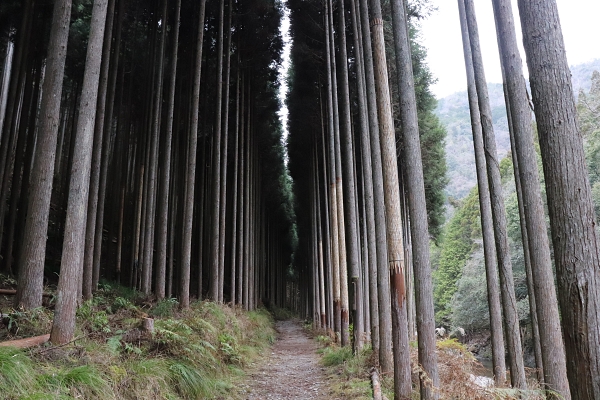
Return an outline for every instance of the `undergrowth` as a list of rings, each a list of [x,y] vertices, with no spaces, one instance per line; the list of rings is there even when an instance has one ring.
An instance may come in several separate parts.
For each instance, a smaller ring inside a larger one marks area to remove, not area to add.
[[[440,399],[473,400],[510,400],[515,399],[540,400],[545,398],[543,392],[536,381],[528,382],[529,390],[521,390],[505,388],[479,386],[474,379],[477,373],[481,368],[479,363],[465,347],[455,339],[437,341],[438,368],[441,383],[437,389]],[[353,355],[351,347],[341,347],[333,342],[329,336],[318,335],[316,339],[322,347],[319,351],[322,356],[321,362],[327,369],[331,386],[332,394],[336,397],[347,399],[372,399],[373,395],[369,371],[377,365],[377,355],[367,346],[357,355]],[[419,400],[419,376],[426,375],[418,363],[418,356],[416,343],[411,343],[411,358],[413,393],[411,398]],[[390,400],[394,398],[393,389],[393,374],[383,374],[379,374],[383,394]]]
[[[265,348],[274,342],[275,336],[271,316],[264,309],[250,312],[209,302],[194,302],[187,311],[180,311],[174,298],[156,303],[134,291],[104,283],[93,299],[83,304],[77,312],[77,326],[74,341],[64,346],[53,347],[49,344],[28,350],[0,347],[0,386],[2,399],[188,399],[235,398],[234,381],[244,374],[242,369],[258,357]],[[9,340],[49,333],[53,311],[43,308],[26,312],[13,310],[4,316],[0,325],[0,341]],[[154,317],[154,332],[150,334],[141,329],[141,319],[149,316]]]

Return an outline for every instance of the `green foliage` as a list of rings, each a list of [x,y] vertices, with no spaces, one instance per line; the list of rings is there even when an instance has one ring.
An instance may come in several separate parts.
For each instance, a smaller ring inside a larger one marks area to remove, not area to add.
[[[353,356],[352,352],[352,348],[348,346],[340,347],[327,347],[322,350],[322,362],[324,366],[335,366],[340,365],[350,360]]]
[[[179,304],[176,298],[166,298],[161,300],[151,309],[149,313],[151,316],[164,318],[172,316],[174,312],[177,308]]]
[[[437,323],[447,323],[451,313],[450,302],[457,289],[457,283],[462,275],[463,269],[473,250],[473,238],[480,233],[478,193],[476,189],[473,189],[460,208],[448,223],[444,235],[437,267],[433,274],[434,282],[434,303]]]
[[[97,296],[90,300],[84,302],[77,311],[76,315],[78,320],[84,328],[92,332],[96,332],[111,333],[107,311],[111,312],[109,307],[104,310],[98,311],[95,307],[106,300],[103,297]]]
[[[154,335],[139,334],[139,318],[145,314],[129,299],[138,296],[133,292],[130,298],[118,286],[105,285],[92,300],[83,304],[77,314],[78,330],[92,333],[67,346],[45,350],[42,354],[35,351],[27,353],[14,349],[0,347],[0,386],[4,391],[1,397],[8,399],[125,399],[130,400],[146,398],[187,399],[231,398],[232,381],[243,375],[242,367],[255,358],[261,350],[273,343],[275,336],[270,315],[263,309],[248,312],[209,302],[191,303],[190,309],[169,318],[156,317]],[[20,312],[12,318],[22,326],[35,314],[39,320],[40,310],[26,313]]]
[[[597,216],[600,216],[600,73],[596,70],[592,73],[591,83],[591,88],[587,94],[582,90],[579,94],[577,109],[581,133],[584,138],[585,151],[594,203]]]
[[[483,255],[483,250],[481,246],[473,253],[465,265],[460,278],[457,282],[457,288],[451,300],[448,308],[451,309],[451,325],[458,326],[468,330],[478,330],[489,326],[489,312],[487,296],[486,276],[485,271]]]

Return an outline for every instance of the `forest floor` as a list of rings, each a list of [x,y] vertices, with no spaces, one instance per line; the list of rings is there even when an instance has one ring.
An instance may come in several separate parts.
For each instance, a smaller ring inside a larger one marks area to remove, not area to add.
[[[270,350],[271,354],[253,370],[248,372],[247,381],[240,389],[247,391],[243,398],[250,400],[269,399],[297,399],[302,400],[331,399],[326,378],[325,368],[319,364],[320,357],[317,353],[318,345],[314,339],[309,337],[298,320],[277,321],[275,327],[277,334],[277,340]]]

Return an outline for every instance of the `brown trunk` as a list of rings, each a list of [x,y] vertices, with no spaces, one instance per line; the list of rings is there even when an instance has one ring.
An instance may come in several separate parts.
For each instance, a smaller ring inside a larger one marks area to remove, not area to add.
[[[435,331],[435,318],[433,304],[433,292],[429,248],[429,237],[420,140],[410,46],[405,2],[401,0],[392,0],[392,14],[398,78],[400,113],[402,125],[402,135],[405,157],[403,161],[407,187],[413,262],[416,302],[418,342],[418,355],[419,363],[427,376],[420,375],[421,399],[437,399],[438,395],[435,389],[440,385],[437,362]]]
[[[195,185],[196,161],[198,134],[198,118],[200,95],[200,81],[202,61],[202,49],[204,33],[204,28],[205,8],[206,0],[201,0],[199,6],[198,34],[196,44],[195,66],[191,110],[191,121],[188,142],[188,152],[186,174],[186,185],[185,183],[186,195],[184,201],[183,219],[182,258],[180,272],[180,289],[179,293],[180,305],[181,309],[188,309],[190,302],[190,283],[191,261],[192,234]]]
[[[162,0],[161,25],[161,29],[160,42],[158,50],[158,58],[155,64],[157,68],[156,75],[156,88],[154,91],[154,96],[152,110],[152,115],[150,152],[148,162],[148,180],[147,195],[148,208],[146,214],[146,224],[144,246],[144,254],[142,266],[142,284],[141,289],[144,294],[149,295],[151,290],[154,248],[155,216],[157,189],[158,146],[161,121],[161,115],[163,96],[164,66],[167,19],[167,0]]]
[[[341,275],[342,284],[346,286],[346,293],[348,293],[347,276],[349,270],[351,277],[353,292],[354,303],[353,316],[354,350],[357,354],[363,346],[363,324],[362,307],[358,306],[362,299],[360,272],[360,264],[358,250],[359,248],[357,226],[356,199],[355,191],[356,187],[354,171],[354,159],[351,128],[352,129],[350,106],[350,98],[348,80],[348,72],[346,42],[346,30],[344,0],[339,0],[338,4],[339,50],[339,65],[340,75],[339,79],[341,107],[340,118],[341,143],[344,173],[344,199],[345,221],[347,240],[347,262],[346,273]],[[342,301],[348,301],[349,296],[342,293]],[[346,303],[346,314],[349,310],[348,303]],[[343,319],[342,324],[346,324]]]
[[[224,93],[222,123],[222,132],[223,136],[221,166],[220,208],[219,217],[219,279],[218,288],[219,302],[223,304],[224,298],[225,253],[226,235],[226,221],[227,179],[228,147],[229,119],[229,109],[231,65],[231,35],[232,12],[232,0],[229,0],[228,7],[228,19],[226,28],[227,36],[227,42],[225,48],[225,72]]]
[[[579,131],[569,67],[567,63],[556,2],[552,0],[543,1],[534,0],[526,2],[518,1],[528,66],[545,176],[556,268],[569,385],[574,399],[600,399],[600,274],[599,245],[596,228],[596,221],[585,159],[582,136]],[[544,369],[547,376],[548,365],[544,359]],[[555,388],[567,397],[561,386]]]
[[[109,0],[103,50],[98,92],[98,99],[93,147],[88,206],[86,227],[84,265],[83,270],[83,295],[84,299],[88,299],[92,298],[94,241],[97,209],[100,174],[100,165],[102,150],[103,136],[108,84],[111,48],[112,48],[112,34],[114,18],[115,0]]]
[[[52,26],[50,34],[46,72],[43,85],[40,114],[42,123],[36,147],[36,154],[31,179],[31,194],[29,198],[27,219],[25,225],[24,242],[19,269],[19,276],[15,306],[27,309],[40,307],[42,303],[42,295],[46,245],[55,156],[59,123],[60,103],[62,89],[71,11],[71,0],[57,0],[54,5]]]
[[[555,289],[544,208],[538,175],[537,156],[535,150],[528,96],[522,72],[522,64],[518,49],[512,12],[509,2],[501,1],[493,1],[500,53],[509,101],[507,107],[515,139],[514,146],[517,156],[517,164],[521,185],[523,207],[526,211],[525,222],[536,299],[546,299],[536,304],[540,338],[541,352],[545,385],[569,399],[569,391],[566,373],[565,356]],[[550,391],[549,395],[554,396]]]
[[[220,226],[221,178],[221,146],[223,127],[222,117],[223,97],[223,62],[224,8],[225,0],[220,0],[217,46],[217,65],[216,88],[216,97],[215,101],[216,107],[214,139],[212,149],[213,155],[212,172],[213,170],[212,185],[212,199],[211,206],[212,212],[211,216],[210,251],[210,285],[209,298],[215,302],[219,302],[220,264]]]
[[[406,304],[406,296],[404,284],[405,265],[402,232],[402,221],[401,212],[395,136],[390,99],[390,93],[388,79],[381,5],[379,0],[370,0],[372,15],[371,23],[372,31],[374,66],[381,144],[384,195],[385,199],[388,260],[391,288],[392,315],[393,333],[392,337],[394,358],[394,393],[396,399],[409,399],[412,393],[410,362],[408,343]]]
[[[341,295],[340,284],[340,251],[339,240],[340,234],[344,233],[339,231],[338,216],[338,192],[336,182],[335,148],[334,105],[333,95],[334,91],[334,85],[332,75],[333,68],[332,67],[333,51],[330,38],[331,34],[331,22],[330,15],[331,13],[330,0],[327,0],[326,5],[325,25],[326,57],[328,88],[327,108],[328,122],[329,150],[330,180],[330,197],[329,201],[331,222],[331,243],[333,263],[332,270],[334,331],[336,335],[336,340],[341,340],[341,304],[340,299]]]
[[[70,180],[69,193],[59,280],[57,290],[57,298],[51,334],[51,342],[56,345],[66,343],[72,339],[75,328],[75,316],[78,300],[79,287],[80,282],[78,278],[81,274],[85,249],[86,216],[88,201],[94,127],[95,122],[101,59],[108,0],[94,0],[85,71],[76,132],[73,161]]]
[[[158,218],[157,257],[155,292],[158,299],[162,299],[165,295],[166,276],[167,246],[169,207],[169,200],[171,173],[171,161],[175,98],[178,56],[179,32],[181,4],[181,0],[177,0],[175,7],[175,13],[172,28],[172,49],[170,75],[170,83],[167,103],[167,125],[166,132],[162,149],[164,153],[161,166],[160,189],[157,220]]]

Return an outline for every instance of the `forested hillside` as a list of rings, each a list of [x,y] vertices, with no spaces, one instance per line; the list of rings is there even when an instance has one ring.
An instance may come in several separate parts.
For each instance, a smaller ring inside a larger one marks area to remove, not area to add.
[[[467,92],[458,92],[438,100],[437,107],[435,113],[446,128],[447,132],[446,141],[446,154],[449,182],[446,188],[447,195],[452,199],[460,200],[466,196],[476,183],[475,162],[472,152],[473,146]],[[504,103],[504,96],[502,84],[490,83],[488,85],[498,152],[501,157],[509,154],[510,148],[509,134]],[[591,84],[591,78],[593,70],[600,70],[600,59],[591,62],[571,67],[574,92],[577,97],[580,90],[589,91]]]

